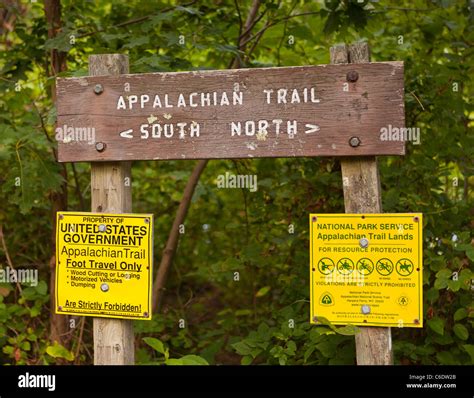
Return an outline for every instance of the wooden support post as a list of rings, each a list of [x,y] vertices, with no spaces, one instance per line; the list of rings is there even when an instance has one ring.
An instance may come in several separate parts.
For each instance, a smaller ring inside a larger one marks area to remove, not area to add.
[[[382,213],[380,180],[376,158],[371,156],[366,157],[342,158],[341,163],[345,209],[346,213]],[[356,343],[357,365],[389,365],[393,363],[391,332],[391,328],[360,327],[360,333],[355,336]],[[342,45],[335,46],[330,49],[331,63],[362,63],[370,61],[370,55],[367,43],[358,43],[350,46]]]
[[[91,207],[93,212],[123,213],[132,212],[131,189],[131,162],[103,162],[101,163],[91,163]],[[134,364],[134,338],[132,321],[106,318],[94,318],[93,322],[94,348],[94,365],[125,365]],[[128,56],[119,54],[107,54],[103,55],[93,55],[89,57],[89,76],[114,75],[128,73],[129,69]],[[96,145],[97,150],[105,150],[100,146]]]

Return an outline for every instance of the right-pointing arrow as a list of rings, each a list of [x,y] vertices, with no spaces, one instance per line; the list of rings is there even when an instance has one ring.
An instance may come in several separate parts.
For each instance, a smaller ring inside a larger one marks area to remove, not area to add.
[[[133,138],[132,133],[133,133],[133,129],[130,129],[120,132],[120,136],[124,138],[128,138],[131,139]]]
[[[309,124],[305,124],[306,129],[305,132],[307,134],[308,134],[319,131],[320,129],[321,128],[317,125]]]

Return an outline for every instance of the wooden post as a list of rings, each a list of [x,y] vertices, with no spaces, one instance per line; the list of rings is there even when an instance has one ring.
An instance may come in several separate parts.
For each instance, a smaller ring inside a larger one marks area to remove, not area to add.
[[[131,162],[104,162],[100,163],[91,163],[91,207],[93,212],[123,213],[132,212],[131,189]],[[134,364],[134,338],[132,321],[106,318],[94,318],[93,322],[94,348],[94,365],[125,365]],[[114,75],[128,73],[129,69],[128,56],[119,54],[106,54],[102,55],[93,55],[89,57],[89,76]],[[103,143],[96,144],[96,150],[108,150],[101,147]]]
[[[345,209],[346,213],[382,213],[380,180],[376,158],[372,156],[363,157],[342,158],[341,163]],[[388,365],[393,364],[391,328],[360,327],[360,333],[356,335],[356,352],[358,365]],[[335,46],[330,49],[331,63],[362,63],[370,61],[370,55],[367,43],[358,43],[350,46],[342,45]]]

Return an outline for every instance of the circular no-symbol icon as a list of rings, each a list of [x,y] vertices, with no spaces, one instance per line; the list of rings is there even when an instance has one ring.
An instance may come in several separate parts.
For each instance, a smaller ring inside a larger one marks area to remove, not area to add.
[[[387,276],[391,274],[393,270],[393,265],[392,261],[386,258],[381,258],[383,259],[378,260],[376,264],[376,268],[380,275],[385,276]]]
[[[404,276],[408,276],[413,272],[414,268],[412,261],[408,259],[404,258],[399,260],[396,264],[396,270],[399,275]]]
[[[370,259],[366,258],[362,258],[357,262],[356,267],[359,273],[363,275],[367,275],[371,274],[374,268],[373,262]]]
[[[321,273],[327,275],[333,272],[334,268],[334,263],[331,259],[326,257],[319,260],[318,264],[318,268]]]
[[[347,275],[353,272],[354,268],[354,264],[351,259],[347,258],[341,258],[337,263],[337,269],[341,274],[346,275]]]

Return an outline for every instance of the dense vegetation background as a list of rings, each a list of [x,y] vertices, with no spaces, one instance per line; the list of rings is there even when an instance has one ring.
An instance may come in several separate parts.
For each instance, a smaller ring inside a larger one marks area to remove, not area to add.
[[[424,212],[424,329],[392,329],[395,364],[474,364],[472,269],[474,250],[472,241],[473,189],[473,84],[474,6],[469,0],[338,1],[248,0],[192,1],[185,3],[143,0],[97,1],[36,1],[2,0],[0,14],[0,266],[39,268],[41,282],[35,287],[0,284],[0,364],[92,363],[92,319],[51,315],[50,304],[51,271],[54,267],[54,212],[58,210],[90,210],[89,164],[58,164],[55,160],[54,123],[54,77],[87,75],[87,55],[101,53],[129,53],[132,72],[166,71],[317,64],[329,63],[329,47],[340,42],[369,41],[374,61],[401,60],[405,62],[406,126],[421,128],[421,145],[407,144],[407,157],[380,157],[384,212]],[[355,364],[353,329],[309,325],[308,212],[344,212],[339,161],[332,158],[301,159],[214,160],[208,163],[197,184],[166,287],[161,308],[151,321],[135,321],[137,363],[163,362],[193,354],[174,363],[199,362],[235,364]],[[155,213],[155,263],[157,269],[184,189],[196,161],[135,162],[133,164],[133,211]],[[258,175],[258,191],[217,189],[216,178],[226,172]]]

